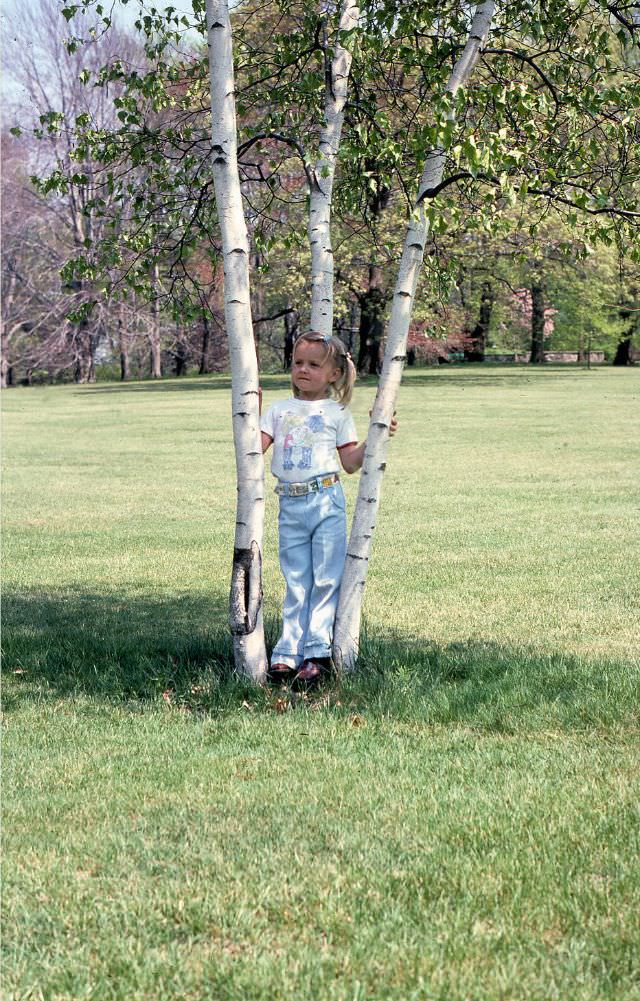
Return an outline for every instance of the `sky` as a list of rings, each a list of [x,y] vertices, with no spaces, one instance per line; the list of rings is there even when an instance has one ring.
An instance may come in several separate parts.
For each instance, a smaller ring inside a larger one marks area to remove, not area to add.
[[[34,7],[32,0],[3,0],[0,4],[0,25],[2,41],[1,62],[2,71],[0,84],[1,88],[3,109],[21,102],[21,89],[11,72],[11,66],[16,60],[12,57],[18,44],[17,31],[24,11]],[[180,13],[192,14],[192,6],[190,0],[173,0],[169,3],[164,0],[143,1],[133,0],[124,5],[116,0],[113,4],[115,22],[132,27],[141,9],[149,9],[153,7],[157,10],[163,10],[170,6]],[[8,119],[11,113],[10,109],[3,117],[3,124],[10,127],[11,123]],[[65,5],[59,0],[50,0],[51,6],[61,8]],[[101,0],[106,12],[110,6],[109,0]]]

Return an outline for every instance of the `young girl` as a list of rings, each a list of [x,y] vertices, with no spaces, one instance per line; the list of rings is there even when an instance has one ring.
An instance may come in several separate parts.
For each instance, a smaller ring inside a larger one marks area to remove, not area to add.
[[[280,498],[279,527],[279,558],[286,585],[282,631],[272,655],[268,678],[278,684],[291,680],[296,688],[308,688],[317,685],[330,666],[333,627],[346,552],[346,523],[345,500],[338,474],[338,457],[344,471],[351,474],[362,467],[366,442],[358,443],[353,417],[347,407],[351,398],[357,370],[341,339],[312,332],[299,337],[295,344],[291,376],[293,397],[271,406],[261,419],[263,453],[274,444],[271,470],[278,480],[276,491]],[[393,420],[389,433],[395,433],[397,423]]]

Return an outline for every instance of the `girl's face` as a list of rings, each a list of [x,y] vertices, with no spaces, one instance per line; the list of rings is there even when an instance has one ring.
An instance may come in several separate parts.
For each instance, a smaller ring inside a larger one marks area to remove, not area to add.
[[[295,348],[292,369],[292,383],[298,394],[298,398],[311,401],[326,398],[330,385],[336,381],[340,374],[340,369],[336,367],[331,357],[327,357],[327,348],[323,342],[302,340],[298,342]]]

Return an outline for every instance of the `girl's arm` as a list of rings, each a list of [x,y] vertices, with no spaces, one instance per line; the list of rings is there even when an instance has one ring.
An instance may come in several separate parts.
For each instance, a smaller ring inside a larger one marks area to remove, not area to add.
[[[341,463],[344,470],[350,474],[361,468],[364,460],[366,441],[359,443],[354,443],[343,446],[338,449]],[[395,414],[390,422],[389,433],[390,437],[394,436],[397,430],[398,424]]]
[[[266,452],[272,443],[273,439],[270,435],[261,430],[262,452]],[[259,414],[262,415],[262,389],[260,386],[258,390],[259,402]]]
[[[343,469],[350,474],[360,469],[363,463],[366,442],[360,443],[353,443],[342,446],[338,449],[340,459]]]

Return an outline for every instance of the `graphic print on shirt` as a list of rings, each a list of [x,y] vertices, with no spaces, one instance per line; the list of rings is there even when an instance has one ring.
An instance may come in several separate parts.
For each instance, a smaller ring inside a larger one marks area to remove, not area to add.
[[[314,435],[324,430],[325,425],[323,415],[313,415],[306,417],[288,413],[283,415],[283,430],[284,434],[283,451],[283,466],[285,470],[300,469],[308,469],[312,467],[312,459]]]

